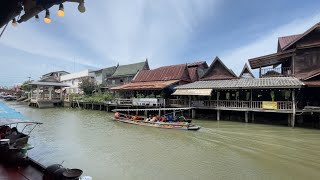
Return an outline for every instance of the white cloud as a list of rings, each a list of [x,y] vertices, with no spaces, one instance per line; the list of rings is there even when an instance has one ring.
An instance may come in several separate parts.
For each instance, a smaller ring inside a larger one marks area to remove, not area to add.
[[[255,41],[249,43],[245,46],[223,52],[221,58],[229,68],[233,69],[238,75],[243,68],[244,63],[246,63],[248,59],[257,57],[270,54],[275,52],[276,54],[278,37],[286,36],[288,35],[299,34],[304,32],[315,24],[319,22],[320,14],[317,14],[313,16],[306,18],[296,19],[289,23],[279,27],[266,33],[260,38]]]

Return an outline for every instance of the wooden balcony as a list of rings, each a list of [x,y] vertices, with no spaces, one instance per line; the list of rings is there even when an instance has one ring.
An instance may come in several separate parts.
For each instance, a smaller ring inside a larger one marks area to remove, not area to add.
[[[286,77],[293,76],[293,72],[292,72],[291,68],[287,67],[280,67],[278,68],[268,68],[260,69],[260,78],[267,77]]]
[[[180,107],[185,107],[187,106],[199,108],[222,109],[229,110],[250,111],[250,110],[257,111],[269,111],[267,110],[274,111],[285,111],[285,112],[294,110],[293,109],[293,105],[291,101],[279,101],[273,102],[277,104],[272,108],[268,108],[263,106],[263,101],[246,101],[226,100],[218,100],[220,101],[214,100],[195,101],[191,101],[189,106],[189,102],[186,100],[171,99],[169,102],[171,106]],[[270,101],[266,101],[264,102],[268,102]]]

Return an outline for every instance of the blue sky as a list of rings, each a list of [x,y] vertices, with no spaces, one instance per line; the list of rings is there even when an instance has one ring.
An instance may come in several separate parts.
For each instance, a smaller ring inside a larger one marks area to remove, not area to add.
[[[151,69],[163,65],[169,65],[204,60],[210,64],[215,56],[219,56],[225,64],[239,74],[245,62],[250,58],[264,55],[275,52],[277,47],[277,37],[299,33],[303,32],[316,23],[320,21],[320,1],[297,1],[289,0],[285,1],[273,0],[174,0],[86,0],[85,5],[87,10],[84,14],[79,13],[75,3],[65,3],[65,17],[61,18],[56,16],[57,5],[50,9],[52,24],[45,24],[42,20],[44,13],[40,15],[39,23],[33,19],[21,24],[15,28],[10,25],[0,40],[0,86],[9,86],[27,80],[28,75],[35,80],[49,71],[64,70],[71,72],[83,70],[88,68],[95,69],[121,64],[138,62],[148,58]]]

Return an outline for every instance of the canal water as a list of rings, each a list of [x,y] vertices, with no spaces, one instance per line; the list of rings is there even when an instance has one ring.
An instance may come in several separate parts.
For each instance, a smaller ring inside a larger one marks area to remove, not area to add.
[[[256,124],[247,124],[239,122],[221,121],[197,120],[193,122],[203,127],[198,132],[161,129],[156,128],[136,126],[112,121],[113,114],[104,112],[63,108],[47,109],[38,109],[32,108],[12,102],[9,105],[24,114],[27,118],[45,123],[32,132],[32,137],[30,141],[35,147],[28,155],[46,165],[63,162],[64,167],[84,169],[85,174],[99,180],[110,179],[176,179],[280,179],[320,179],[320,131],[316,130]]]

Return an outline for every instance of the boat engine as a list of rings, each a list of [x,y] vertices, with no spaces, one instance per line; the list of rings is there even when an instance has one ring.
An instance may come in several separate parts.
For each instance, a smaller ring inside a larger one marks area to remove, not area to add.
[[[61,164],[54,164],[47,167],[44,172],[43,179],[44,180],[79,180],[80,176],[82,175],[83,171],[79,169],[68,169],[64,168]]]

